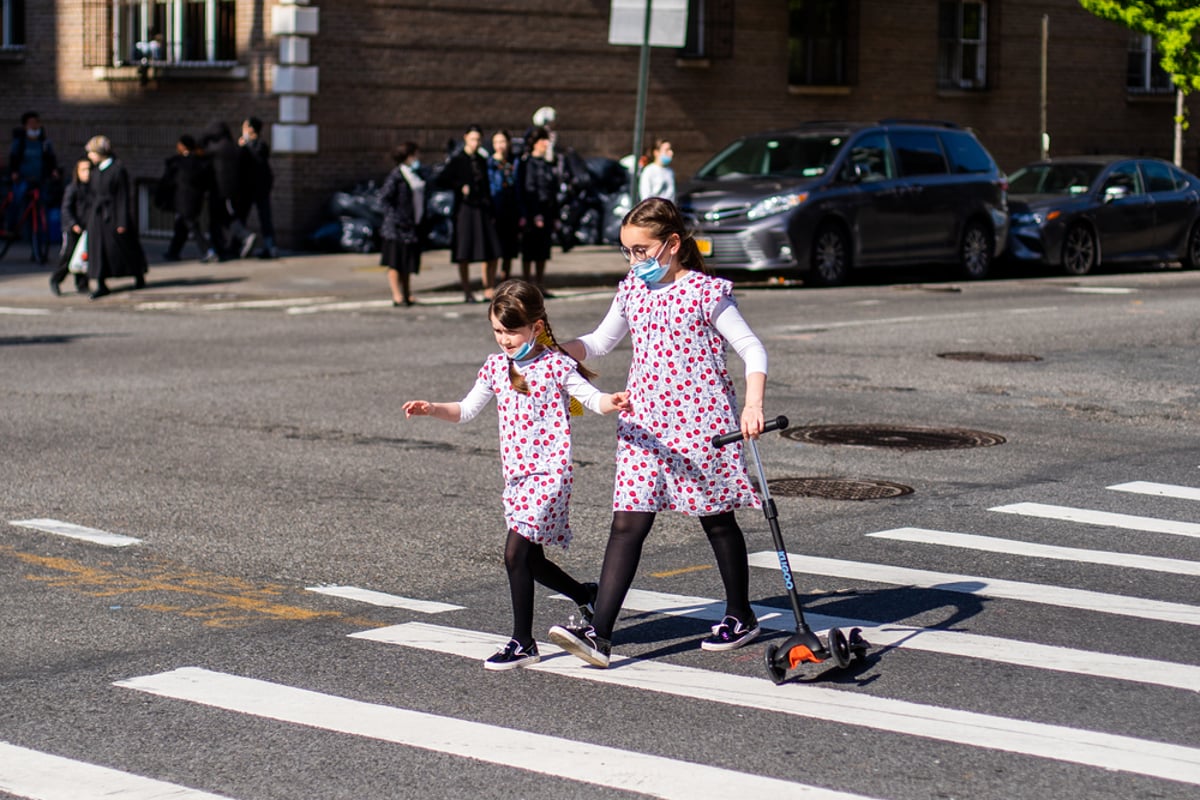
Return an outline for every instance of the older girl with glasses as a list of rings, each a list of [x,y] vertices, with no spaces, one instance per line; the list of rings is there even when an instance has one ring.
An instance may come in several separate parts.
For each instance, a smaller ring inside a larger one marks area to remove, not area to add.
[[[731,650],[750,642],[760,631],[749,601],[749,573],[745,540],[734,513],[739,508],[761,507],[760,501],[749,481],[740,445],[719,449],[711,447],[711,436],[739,427],[746,436],[756,437],[764,426],[763,405],[767,361],[765,349],[740,315],[729,281],[711,276],[674,203],[658,197],[641,201],[622,221],[621,254],[631,262],[631,272],[621,283],[608,313],[595,331],[562,346],[577,361],[609,353],[628,333],[634,349],[627,384],[630,408],[620,414],[611,530],[604,557],[593,619],[589,625],[551,628],[552,641],[594,666],[608,666],[614,624],[637,570],[644,542],[659,511],[673,511],[698,518],[713,550],[726,592],[725,617],[700,644],[705,650]],[[746,400],[739,416],[733,382],[727,371],[725,352],[728,343],[745,363]]]

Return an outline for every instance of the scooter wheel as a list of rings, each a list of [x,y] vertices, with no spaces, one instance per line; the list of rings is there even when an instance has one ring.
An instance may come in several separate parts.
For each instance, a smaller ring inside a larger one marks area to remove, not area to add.
[[[781,667],[776,663],[775,658],[779,648],[775,645],[770,645],[766,648],[765,655],[765,665],[769,676],[776,685],[782,684],[786,678],[786,669]]]
[[[853,657],[858,660],[865,660],[867,651],[871,645],[861,636],[861,629],[856,627],[850,631],[848,645]]]
[[[839,668],[844,668],[849,665],[853,656],[847,639],[844,633],[838,628],[833,628],[829,631],[828,638],[828,648],[835,663]]]

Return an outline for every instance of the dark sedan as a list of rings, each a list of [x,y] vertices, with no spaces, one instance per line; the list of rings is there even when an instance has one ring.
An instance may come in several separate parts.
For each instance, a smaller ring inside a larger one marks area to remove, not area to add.
[[[1009,206],[1011,218],[1008,253],[1013,258],[1059,266],[1069,274],[1083,275],[1103,263],[1146,261],[1180,261],[1185,268],[1200,268],[1200,179],[1160,159],[1111,156],[1064,158],[1031,164],[1010,175]]]

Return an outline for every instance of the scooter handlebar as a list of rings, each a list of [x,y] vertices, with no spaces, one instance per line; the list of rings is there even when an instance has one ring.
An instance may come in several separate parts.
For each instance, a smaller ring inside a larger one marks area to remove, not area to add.
[[[721,448],[729,444],[742,440],[744,437],[740,429],[730,432],[713,436],[711,440],[713,448]],[[762,433],[765,433],[777,430],[782,430],[787,428],[789,424],[789,420],[786,416],[780,415],[773,419],[765,422]]]

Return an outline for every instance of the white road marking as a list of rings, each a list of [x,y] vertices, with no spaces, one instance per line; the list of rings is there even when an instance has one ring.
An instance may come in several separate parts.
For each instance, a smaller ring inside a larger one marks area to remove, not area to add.
[[[1063,547],[969,534],[908,527],[870,533],[866,536],[901,541],[938,545],[1005,554],[1097,564],[1185,575],[1200,576],[1200,562],[1127,553]]]
[[[28,528],[111,547],[122,547],[141,543],[140,539],[113,533],[52,519],[31,519],[27,520],[13,520],[8,524]]]
[[[1141,481],[1126,482],[1105,487],[1111,490],[1181,499],[1200,500],[1200,488]]]
[[[1162,742],[927,705],[848,691],[792,683],[776,686],[765,678],[758,679],[651,661],[615,656],[609,669],[588,668],[572,657],[561,657],[559,648],[539,645],[544,660],[526,669],[577,679],[837,723],[1114,770],[1200,785],[1200,750]],[[500,636],[415,622],[357,633],[353,637],[481,659],[505,641]],[[738,796],[758,796],[741,790]]]
[[[0,315],[14,315],[23,316],[48,315],[52,313],[49,309],[32,308],[0,307]]]
[[[1190,625],[1200,625],[1200,606],[1132,597],[1078,589],[861,562],[837,560],[798,554],[788,554],[790,563],[794,571],[863,581],[926,588],[992,598],[1007,599]],[[779,562],[775,552],[761,552],[750,555],[750,566],[779,570]]]
[[[265,681],[191,667],[119,681],[114,685],[160,696],[291,723],[390,742],[590,784],[665,798],[708,798],[790,796],[826,800],[850,800],[858,796],[755,775],[604,746],[339,697]]]
[[[0,742],[0,792],[34,800],[230,800],[226,797],[79,761]]]
[[[959,313],[905,316],[888,318],[834,321],[822,324],[779,326],[776,330],[787,333],[822,332],[833,329],[890,325],[963,319],[978,320],[981,314],[972,312]],[[1057,306],[1006,309],[997,313],[1005,315],[1018,315],[1054,312],[1058,310]]]
[[[1176,688],[1194,692],[1200,691],[1200,666],[1102,652],[1088,651],[957,631],[832,616],[806,611],[805,619],[812,628],[823,635],[833,626],[847,630],[859,626],[872,648],[895,647],[1010,664],[1027,668],[1054,671]],[[694,597],[631,589],[623,606],[623,610],[692,618],[714,623],[724,616],[724,602],[709,598]],[[777,607],[751,604],[762,628],[790,632],[796,628],[791,612],[781,613]]]
[[[994,507],[988,510],[1000,512],[1126,529],[1185,536],[1196,538],[1200,537],[1200,524],[1174,520],[1139,516],[1039,503],[1026,502]]]
[[[1136,293],[1138,290],[1133,288],[1093,286],[1087,287],[1078,286],[1074,287],[1068,287],[1063,291],[1074,293],[1093,294],[1116,295],[1120,295]]]
[[[461,610],[465,607],[445,603],[408,598],[352,586],[337,585],[306,586],[306,591],[348,599],[384,607],[401,608],[422,613],[440,613],[450,611]]]
[[[350,301],[320,304],[303,307],[292,307],[287,309],[286,314],[309,314],[332,311],[358,310],[380,308],[392,308],[392,300],[371,300],[369,301]]]
[[[167,301],[139,303],[134,309],[138,310],[172,310],[187,309],[209,311],[268,309],[273,308],[302,306],[320,303],[326,303],[336,298],[330,296],[323,297],[293,298],[278,298],[254,300],[232,301],[213,303],[197,303],[182,301]]]

